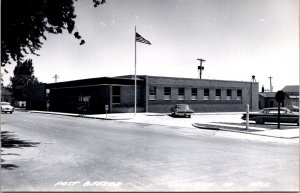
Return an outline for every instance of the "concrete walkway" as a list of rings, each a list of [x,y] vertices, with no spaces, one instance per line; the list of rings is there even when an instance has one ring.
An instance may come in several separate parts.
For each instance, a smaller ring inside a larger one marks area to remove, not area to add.
[[[68,113],[51,112],[39,111],[28,111],[31,113],[36,113],[51,114],[77,117],[98,119],[109,120],[113,120],[146,124],[151,124],[167,126],[186,128],[199,129],[205,129],[214,130],[232,133],[241,134],[285,139],[295,139],[299,138],[299,127],[295,125],[282,124],[281,129],[277,129],[277,124],[267,124],[259,125],[251,123],[249,128],[250,129],[246,130],[245,125],[245,121],[241,120],[242,112],[234,112],[200,113],[196,113],[190,118],[173,118],[167,114],[157,113],[137,113],[135,116],[134,113],[115,113],[107,114],[83,115]]]

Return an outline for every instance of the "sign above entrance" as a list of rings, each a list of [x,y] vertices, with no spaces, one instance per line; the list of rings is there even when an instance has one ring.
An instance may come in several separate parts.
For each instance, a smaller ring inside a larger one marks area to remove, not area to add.
[[[88,102],[90,100],[91,96],[79,96],[79,101],[82,102]]]

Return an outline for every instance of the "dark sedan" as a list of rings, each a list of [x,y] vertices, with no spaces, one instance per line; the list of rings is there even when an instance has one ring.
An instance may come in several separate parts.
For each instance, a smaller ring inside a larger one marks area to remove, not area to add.
[[[189,105],[185,104],[178,104],[174,105],[171,109],[171,115],[174,116],[180,116],[189,117],[189,119],[194,112],[193,110],[189,108]]]
[[[258,112],[250,112],[249,115],[249,120],[254,121],[258,124],[263,124],[266,122],[278,122],[278,108],[264,108],[264,109]],[[299,114],[291,111],[289,109],[285,108],[280,108],[280,122],[283,123],[296,123],[298,126],[299,124]],[[244,113],[242,117],[243,120],[246,120],[246,113]]]

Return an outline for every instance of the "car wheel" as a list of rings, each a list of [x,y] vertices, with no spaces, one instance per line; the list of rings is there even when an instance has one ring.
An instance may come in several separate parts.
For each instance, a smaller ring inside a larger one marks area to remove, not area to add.
[[[12,111],[9,113],[12,114]]]
[[[189,118],[191,118],[191,115],[186,116]]]
[[[297,123],[297,126],[299,126],[299,118],[296,123]]]
[[[264,122],[263,118],[258,118],[255,120],[256,124],[264,124]]]

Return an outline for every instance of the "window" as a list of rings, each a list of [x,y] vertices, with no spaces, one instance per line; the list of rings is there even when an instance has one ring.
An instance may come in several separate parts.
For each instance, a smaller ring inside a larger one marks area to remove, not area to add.
[[[171,87],[165,87],[164,90],[164,100],[170,100],[171,98]]]
[[[231,89],[227,89],[227,98],[225,99],[230,100],[231,100],[232,96],[232,90]]]
[[[150,86],[149,89],[149,100],[156,100],[156,87]]]
[[[242,100],[242,90],[237,90],[237,100]]]
[[[178,88],[178,100],[184,100],[185,89],[183,88]]]
[[[204,100],[209,100],[209,89],[204,89]]]
[[[278,114],[278,109],[271,109],[270,111],[269,109],[269,114]],[[280,111],[280,115],[281,114],[287,113],[285,110],[281,109]]]
[[[192,91],[191,100],[197,100],[197,88],[192,88]]]
[[[120,86],[113,86],[112,89],[112,104],[115,105],[120,105]]]
[[[216,89],[216,93],[215,100],[220,100],[221,98],[221,89]]]

